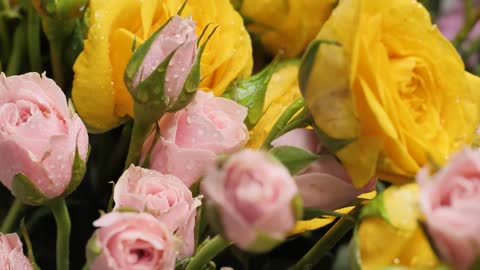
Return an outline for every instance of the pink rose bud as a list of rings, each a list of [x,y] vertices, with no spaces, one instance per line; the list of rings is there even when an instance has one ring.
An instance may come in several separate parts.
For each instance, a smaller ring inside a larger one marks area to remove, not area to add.
[[[14,195],[25,203],[35,205],[42,204],[51,199],[70,194],[78,185],[84,176],[88,147],[88,135],[84,125],[78,116],[70,111],[64,94],[54,81],[35,73],[30,73],[18,76],[7,77],[2,73],[0,77],[0,180]]]
[[[29,270],[33,269],[32,265],[28,258],[24,255],[23,251],[22,244],[17,234],[14,233],[10,234],[0,234],[0,270]]]
[[[174,52],[167,69],[165,81],[165,95],[171,98],[175,98],[180,94],[188,74],[194,62],[197,51],[197,37],[195,33],[195,22],[190,18],[185,19],[177,15],[171,18],[171,19],[158,34],[151,45],[135,75],[133,82],[134,88],[142,81],[149,77],[153,72],[170,54]]]
[[[480,255],[480,150],[465,149],[451,158],[447,165],[434,174],[430,175],[430,168],[423,168],[417,175],[417,180],[420,186],[420,205],[425,216],[425,220],[428,231],[443,259],[453,264],[455,269],[463,270],[472,269],[472,264]]]
[[[147,269],[170,270],[174,269],[176,252],[175,246],[174,237],[165,224],[159,221],[151,215],[146,213],[120,212],[112,212],[104,215],[94,222],[94,226],[99,227],[90,240],[87,246],[87,259],[90,270],[118,270]]]
[[[161,135],[151,152],[149,167],[162,173],[174,175],[180,179],[189,187],[203,175],[207,167],[215,163],[217,155],[231,153],[243,147],[248,139],[248,130],[243,122],[247,114],[247,109],[231,100],[215,96],[211,93],[206,93],[199,90],[192,102],[185,108],[175,113],[166,113],[159,122]],[[152,133],[144,144],[142,157],[144,161],[151,146],[154,137]]]
[[[304,207],[315,208],[320,208],[326,210],[334,210],[345,205],[361,194],[375,189],[376,179],[372,179],[365,187],[358,189],[353,186],[351,179],[344,167],[338,162],[334,156],[327,153],[322,155],[325,150],[315,134],[314,130],[298,128],[291,131],[278,138],[271,143],[273,147],[284,146],[291,146],[299,148],[321,156],[319,160],[315,161],[298,174],[294,176],[302,198]]]
[[[228,240],[233,242],[240,248],[253,252],[265,252],[271,249],[283,241],[294,227],[297,218],[301,217],[301,200],[297,194],[298,190],[293,178],[284,166],[266,152],[246,149],[232,155],[222,166],[212,166],[201,183],[201,189],[206,198],[207,212],[212,226],[218,226],[217,230]]]
[[[164,223],[171,232],[175,232],[175,236],[183,240],[180,257],[192,256],[194,249],[194,232],[196,212],[196,208],[202,203],[198,198],[192,198],[192,193],[183,182],[176,177],[171,175],[164,175],[156,171],[141,168],[132,166],[126,170],[115,185],[114,194],[115,209],[128,208],[140,211],[145,211],[153,215],[160,221]]]

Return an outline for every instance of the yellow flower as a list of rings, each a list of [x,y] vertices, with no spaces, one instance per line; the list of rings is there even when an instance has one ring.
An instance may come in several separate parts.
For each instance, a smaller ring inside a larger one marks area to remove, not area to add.
[[[415,183],[403,186],[393,186],[389,188],[381,195],[376,198],[371,203],[376,203],[377,216],[374,215],[366,217],[361,221],[354,236],[354,246],[357,256],[353,256],[357,261],[358,269],[371,270],[381,269],[387,266],[401,266],[407,269],[435,269],[439,262],[432,249],[422,229],[418,223],[421,215],[418,206],[419,189]]]
[[[267,87],[263,109],[263,114],[255,126],[250,132],[249,140],[246,147],[255,148],[259,148],[262,144],[275,123],[289,105],[302,96],[299,89],[297,76],[299,68],[299,61],[292,61],[287,63],[272,75],[272,77]]]
[[[464,65],[456,50],[431,22],[427,10],[416,1],[408,0],[345,0],[340,2],[306,53],[301,69],[300,84],[308,106],[318,127],[323,133],[324,141],[343,163],[351,175],[356,186],[362,186],[375,175],[395,183],[406,182],[431,158],[439,163],[444,163],[452,153],[470,142],[479,121],[480,79],[464,71]]]
[[[325,21],[331,13],[337,1],[338,0],[287,0],[283,1],[261,0],[244,0],[239,10],[243,15],[252,20],[252,24],[248,26],[249,30],[259,35],[263,44],[272,54],[276,54],[280,50],[284,50],[284,57],[291,57],[299,55],[307,46],[310,41],[313,40]]]
[[[132,99],[124,84],[123,78],[125,67],[132,53],[132,44],[135,39],[137,46],[141,44],[154,32],[178,11],[184,1],[180,0],[90,0],[90,26],[84,49],[77,59],[74,67],[75,75],[72,94],[74,103],[78,112],[91,131],[104,131],[119,125],[124,117],[133,115]],[[202,80],[200,87],[204,89],[212,89],[216,95],[221,95],[230,82],[236,78],[250,75],[253,63],[251,43],[241,17],[233,8],[228,0],[189,0],[181,16],[191,16],[197,24],[197,36],[210,23],[219,27],[207,46],[201,61],[201,76]]]

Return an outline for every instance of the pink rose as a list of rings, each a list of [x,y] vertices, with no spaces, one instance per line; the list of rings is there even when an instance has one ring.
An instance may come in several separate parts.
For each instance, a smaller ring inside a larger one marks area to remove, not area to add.
[[[206,198],[206,203],[210,216],[215,218],[210,222],[213,227],[219,222],[221,223],[221,231],[225,238],[235,243],[240,248],[255,252],[263,252],[272,248],[277,244],[282,242],[295,225],[297,213],[294,201],[297,197],[297,186],[286,168],[266,152],[246,149],[232,155],[224,164],[222,168],[212,166],[201,183],[201,189]]]
[[[32,265],[29,260],[24,254],[23,251],[22,244],[19,238],[16,233],[8,234],[0,234],[0,270],[10,270],[8,269],[16,270],[29,270],[33,269]]]
[[[87,257],[90,270],[121,270],[144,269],[170,270],[174,269],[176,249],[173,236],[166,226],[151,215],[146,213],[118,212],[112,212],[104,215],[94,222],[95,227],[99,227],[90,241],[87,247]]]
[[[176,176],[180,179],[189,187],[203,175],[207,167],[214,163],[217,155],[231,153],[243,147],[248,139],[248,130],[243,122],[247,114],[247,109],[231,100],[215,96],[211,93],[198,91],[192,102],[185,108],[175,113],[166,113],[159,122],[161,135],[153,149],[150,158],[150,168],[165,174],[171,174]],[[146,154],[152,143],[153,134],[151,134],[144,145],[141,163],[145,158]]]
[[[156,171],[141,168],[132,165],[125,171],[116,184],[114,192],[115,209],[124,208],[129,208],[150,213],[167,226],[178,237],[183,240],[183,246],[180,256],[183,257],[192,256],[194,249],[194,230],[196,213],[196,209],[201,203],[200,199],[192,198],[192,193],[181,180],[174,176],[170,175],[164,175]]]
[[[322,154],[325,150],[312,129],[295,129],[278,138],[271,143],[273,147],[282,146],[293,146],[317,154],[321,153],[321,158],[311,164],[305,169],[294,177],[302,197],[304,206],[311,208],[320,208],[326,210],[334,210],[343,206],[354,199],[360,194],[371,191],[375,189],[376,179],[372,179],[365,187],[358,189],[353,186],[350,177],[344,167],[336,159],[333,155],[328,154]]]
[[[444,36],[452,41],[461,29],[464,24],[465,20],[464,8],[463,1],[459,0],[454,0],[452,1],[444,1],[443,5],[443,9],[439,17],[436,22],[440,31],[441,31]],[[469,39],[475,38],[480,32],[480,23],[476,23],[472,31],[469,35]],[[476,0],[473,2],[475,7],[480,7],[480,1]]]
[[[21,173],[27,177],[46,199],[50,199],[63,195],[72,180],[72,169],[77,148],[81,159],[85,162],[87,157],[88,143],[88,137],[86,129],[80,118],[69,110],[64,93],[53,81],[36,73],[30,73],[18,76],[7,77],[2,73],[0,77],[0,181],[18,197],[30,197],[31,194],[18,194],[12,187],[14,176]],[[25,203],[34,204],[44,203],[42,201],[26,199]]]
[[[466,149],[452,157],[445,167],[433,175],[429,173],[429,168],[422,169],[417,175],[417,180],[420,186],[421,196],[420,200],[421,208],[425,216],[425,220],[429,233],[433,239],[436,246],[444,259],[453,264],[458,270],[470,269],[471,264],[480,254],[480,150]]]
[[[152,73],[170,54],[176,50],[168,66],[165,81],[165,96],[172,98],[176,98],[180,94],[188,74],[194,62],[197,52],[197,37],[195,33],[195,22],[190,18],[183,18],[179,16],[174,16],[161,30],[153,42],[143,60],[143,61],[133,79],[133,84],[134,88],[142,81],[152,74]]]

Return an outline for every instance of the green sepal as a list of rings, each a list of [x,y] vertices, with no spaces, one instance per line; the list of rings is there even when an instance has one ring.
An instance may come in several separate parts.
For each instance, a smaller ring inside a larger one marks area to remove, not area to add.
[[[19,199],[25,204],[36,206],[45,204],[52,199],[47,197],[34,185],[30,179],[21,173],[17,173],[14,177],[12,182],[11,191],[14,196]]]
[[[41,269],[36,262],[33,251],[32,245],[28,232],[27,227],[26,229],[24,218],[22,218],[20,224],[20,230],[26,246],[27,248],[27,254],[33,269],[34,270],[41,270]]]
[[[142,45],[138,47],[132,55],[126,67],[124,74],[124,80],[127,88],[131,94],[134,89],[133,84],[133,80],[137,72],[150,48],[155,40],[159,34],[165,27],[171,21],[171,17],[167,22],[150,36]]]
[[[356,140],[355,138],[343,139],[332,138],[315,125],[313,125],[316,134],[319,139],[325,146],[330,152],[335,153]]]
[[[360,214],[360,219],[363,219],[369,217],[377,217],[382,219],[386,221],[386,222],[390,222],[388,214],[384,204],[384,193],[382,192],[372,199],[368,204],[364,205]]]
[[[88,241],[86,247],[86,253],[87,265],[91,265],[95,260],[101,253],[101,248],[98,242],[96,233],[94,233],[90,239]]]
[[[81,158],[77,147],[76,146],[74,161],[72,168],[72,174],[71,179],[69,184],[62,195],[62,197],[65,197],[69,195],[78,188],[84,177],[86,172],[86,163],[88,159],[90,152],[91,148],[89,144],[87,154],[85,161]]]
[[[263,232],[258,232],[256,236],[256,237],[255,241],[248,246],[245,250],[249,252],[256,253],[266,253],[270,251],[274,248],[282,243],[286,239],[282,239],[274,238]]]
[[[316,40],[311,42],[303,56],[300,67],[298,75],[299,86],[303,94],[306,91],[308,84],[309,77],[314,64],[315,59],[319,49],[322,44],[327,44],[331,45],[342,46],[337,41],[327,40]]]
[[[300,220],[302,219],[304,214],[303,201],[302,197],[297,193],[292,200],[292,210],[294,214],[294,216],[296,220]]]
[[[246,79],[240,79],[233,82],[229,85],[223,96],[224,97],[235,101],[248,109],[248,114],[245,120],[245,124],[250,130],[254,127],[263,114],[263,110],[267,88],[270,81],[275,71],[276,71],[277,62],[275,59],[273,62],[257,74]]]
[[[280,146],[271,148],[270,153],[278,159],[289,171],[293,175],[297,174],[309,166],[313,162],[321,158],[321,156],[312,153],[303,149],[297,147],[291,146]]]

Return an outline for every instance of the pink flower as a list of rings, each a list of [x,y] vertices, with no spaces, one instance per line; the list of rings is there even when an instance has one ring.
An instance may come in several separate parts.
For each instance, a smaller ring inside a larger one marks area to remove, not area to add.
[[[454,265],[459,270],[469,269],[472,263],[480,253],[480,150],[466,149],[452,157],[445,167],[433,175],[429,174],[429,168],[424,168],[418,173],[417,178],[421,192],[420,204],[425,217],[427,228],[436,246],[443,258]]]
[[[8,234],[0,234],[0,269],[3,270],[15,269],[16,270],[29,270],[33,269],[32,265],[27,257],[23,253],[22,243],[16,233]]]
[[[176,176],[180,179],[189,187],[203,175],[207,167],[214,163],[217,155],[231,153],[243,147],[248,139],[248,130],[243,122],[247,114],[247,109],[231,100],[215,96],[211,93],[198,91],[192,102],[185,108],[175,113],[166,113],[159,122],[161,136],[152,151],[150,158],[150,168],[165,174],[171,174]],[[142,163],[153,140],[153,133],[145,142],[142,154]]]
[[[374,190],[377,179],[372,179],[365,187],[358,189],[353,186],[350,177],[344,167],[337,161],[333,155],[327,154],[322,154],[320,159],[312,163],[303,171],[294,177],[302,197],[304,206],[312,208],[320,208],[326,210],[334,210],[343,206],[354,199],[360,194]],[[325,150],[316,136],[314,131],[309,129],[295,129],[278,138],[272,142],[272,146],[293,146],[313,153],[318,154]]]
[[[90,241],[87,247],[87,259],[91,270],[121,270],[144,269],[170,270],[174,269],[176,249],[173,236],[166,226],[151,215],[146,213],[118,212],[112,212],[104,215],[94,222],[95,227],[99,227]]]
[[[454,0],[452,1],[445,1],[443,11],[436,23],[437,23],[439,29],[443,34],[446,37],[452,41],[461,29],[464,24],[465,20],[463,1],[459,0]],[[480,23],[476,23],[472,31],[469,35],[469,39],[475,38],[480,32]],[[480,7],[480,1],[474,0],[474,7]]]
[[[0,180],[7,188],[12,189],[12,184],[15,175],[20,173],[28,177],[35,187],[47,198],[54,198],[63,194],[72,181],[72,169],[77,148],[81,159],[86,162],[88,146],[88,137],[86,129],[80,118],[69,110],[65,96],[60,88],[51,80],[36,73],[30,73],[18,76],[7,77],[2,73],[0,77]],[[34,201],[27,201],[26,203],[34,204],[39,203]],[[15,196],[22,195],[12,190]]]
[[[185,19],[175,15],[163,28],[156,37],[144,58],[133,80],[133,86],[135,87],[142,81],[152,74],[152,73],[170,54],[176,50],[168,66],[165,81],[165,95],[171,98],[175,98],[180,94],[188,74],[194,62],[197,52],[197,37],[195,33],[195,22],[190,18]]]
[[[164,175],[156,171],[141,168],[132,165],[125,171],[116,184],[114,192],[115,209],[124,208],[129,208],[140,211],[145,211],[151,214],[166,225],[171,232],[176,232],[175,235],[183,240],[183,247],[181,253],[181,257],[191,256],[194,250],[194,231],[196,212],[196,208],[201,204],[200,200],[196,198],[192,198],[192,193],[181,180],[174,176],[170,175]]]
[[[201,183],[201,189],[206,198],[206,204],[211,217],[218,216],[218,220],[214,219],[209,223],[213,226],[221,222],[220,229],[225,238],[235,243],[240,248],[255,252],[263,252],[269,250],[282,241],[293,228],[296,221],[297,209],[293,199],[297,198],[297,188],[293,179],[286,168],[267,153],[246,149],[232,155],[224,164],[222,168],[213,165]]]

